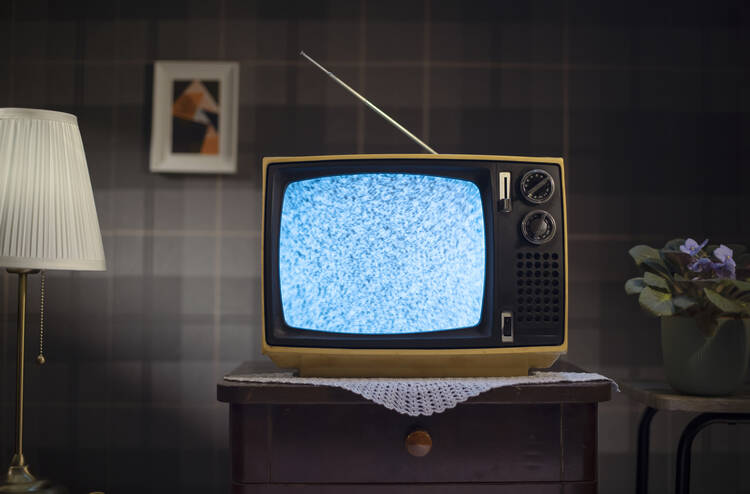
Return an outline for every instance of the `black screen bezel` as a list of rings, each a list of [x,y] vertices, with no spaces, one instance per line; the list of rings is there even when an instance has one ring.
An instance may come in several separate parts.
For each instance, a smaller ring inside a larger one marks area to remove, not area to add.
[[[499,247],[494,237],[494,217],[495,163],[478,161],[424,159],[358,159],[353,160],[306,161],[271,163],[266,168],[263,265],[265,336],[267,344],[274,346],[328,348],[393,349],[455,348],[497,347],[500,339],[499,331],[494,322],[494,285],[496,251]],[[278,269],[278,243],[283,195],[287,186],[291,182],[319,177],[363,173],[400,173],[428,175],[468,180],[477,185],[481,193],[485,225],[485,289],[479,324],[471,327],[429,332],[385,335],[336,333],[295,328],[288,325],[284,320],[280,292]]]

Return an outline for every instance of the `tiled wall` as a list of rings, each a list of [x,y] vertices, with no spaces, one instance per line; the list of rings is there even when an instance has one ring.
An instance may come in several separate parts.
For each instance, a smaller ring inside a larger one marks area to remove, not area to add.
[[[421,152],[418,148],[297,55],[303,48],[441,152],[564,156],[568,163],[571,297],[570,359],[595,371],[631,379],[661,375],[657,321],[643,316],[621,287],[634,270],[626,253],[630,245],[688,235],[720,241],[750,241],[748,190],[750,179],[750,88],[747,53],[750,46],[750,9],[742,2],[667,2],[391,0],[285,1],[80,1],[0,0],[0,106],[39,107],[73,112],[78,116],[96,196],[109,270],[103,273],[50,273],[48,285],[48,366],[28,368],[27,455],[35,471],[65,482],[76,492],[226,492],[228,475],[227,408],[215,401],[214,381],[240,361],[259,358],[259,167],[261,156],[367,152]],[[233,176],[155,175],[148,172],[152,61],[162,59],[240,61],[239,172]],[[747,430],[725,426],[700,437],[694,469],[694,492],[749,492]],[[631,492],[638,409],[620,395],[600,409],[601,492]],[[10,459],[15,336],[15,278],[1,275],[2,351],[0,464]],[[672,488],[673,445],[686,415],[656,418],[651,487],[659,492]],[[37,278],[32,286],[29,358],[36,352]]]

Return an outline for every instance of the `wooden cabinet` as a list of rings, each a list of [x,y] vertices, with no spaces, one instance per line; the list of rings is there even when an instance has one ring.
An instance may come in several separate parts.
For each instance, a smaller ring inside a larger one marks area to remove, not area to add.
[[[411,417],[394,412],[349,392],[335,388],[288,385],[220,382],[218,386],[218,399],[229,403],[233,493],[299,493],[429,493],[596,493],[597,403],[610,398],[610,384],[605,382],[549,384],[503,388],[490,391],[441,414],[425,417]],[[431,445],[424,456],[410,455],[406,438],[415,431],[421,431],[410,439],[423,453],[429,438]],[[245,365],[234,372],[239,373],[253,372]]]

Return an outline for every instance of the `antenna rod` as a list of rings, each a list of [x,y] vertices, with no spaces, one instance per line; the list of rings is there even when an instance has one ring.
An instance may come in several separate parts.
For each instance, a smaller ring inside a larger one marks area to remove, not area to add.
[[[390,123],[430,153],[435,154],[439,154],[389,116],[341,80],[310,57],[303,51],[299,53],[311,62],[329,76],[336,82],[364,103],[371,109]]]

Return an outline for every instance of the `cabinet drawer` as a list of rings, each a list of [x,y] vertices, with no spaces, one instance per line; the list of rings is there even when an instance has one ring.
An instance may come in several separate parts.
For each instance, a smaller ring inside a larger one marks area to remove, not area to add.
[[[490,482],[541,482],[562,480],[561,405],[464,405],[434,416],[417,418],[401,415],[379,406],[353,405],[273,406],[269,408],[270,418],[269,479],[270,483],[393,483]],[[414,457],[405,449],[405,437],[415,429],[427,430],[432,440],[432,447],[426,456]]]

